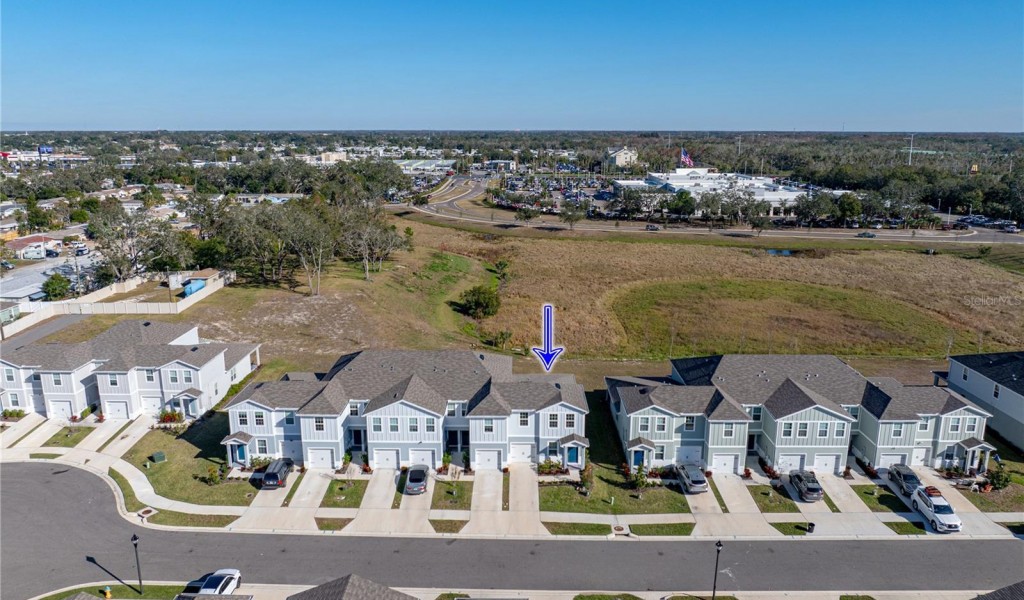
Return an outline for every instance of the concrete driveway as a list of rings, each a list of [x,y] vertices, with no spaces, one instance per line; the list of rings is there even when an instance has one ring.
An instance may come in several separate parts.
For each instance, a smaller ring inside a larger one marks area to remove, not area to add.
[[[37,413],[30,413],[14,423],[6,423],[10,426],[0,434],[0,448],[7,448],[11,446],[23,436],[33,429],[45,420],[45,417]]]
[[[870,509],[858,496],[856,492],[846,480],[838,476],[827,474],[818,475],[819,483],[825,492],[839,509],[843,514],[856,513],[871,513]]]
[[[377,469],[372,475],[359,510],[353,522],[346,528],[346,532],[363,533],[403,534],[410,533],[435,533],[427,518],[429,510],[432,488],[432,480],[428,485],[428,492],[413,499],[406,510],[392,510],[399,473],[394,469]],[[402,503],[404,509],[406,500],[411,497],[403,496]],[[421,507],[425,504],[426,510]]]
[[[326,469],[308,469],[298,487],[289,505],[290,508],[319,508],[321,502],[333,479],[333,471]]]
[[[742,479],[737,475],[730,473],[715,473],[714,479],[715,484],[730,513],[761,513]]]
[[[539,505],[539,484],[537,475],[531,465],[521,464],[514,464],[510,466],[509,511],[512,518],[510,524],[509,535],[548,535],[548,531],[541,523]]]
[[[696,515],[713,514],[722,514],[722,510],[713,492],[709,490],[708,492],[692,494],[686,493],[685,497],[692,513]]]
[[[508,515],[503,513],[502,508],[503,486],[503,473],[496,470],[479,471],[474,474],[472,502],[469,522],[463,530],[463,534],[485,534],[504,535],[508,530]]]
[[[33,448],[40,447],[48,440],[59,432],[67,423],[57,419],[47,419],[15,445],[16,448]]]
[[[531,464],[514,464],[510,466],[509,483],[509,510],[502,510],[502,502],[504,474],[497,470],[477,471],[474,476],[474,490],[470,521],[461,533],[467,534],[511,536],[546,536],[550,534],[541,522],[539,504],[538,478]]]

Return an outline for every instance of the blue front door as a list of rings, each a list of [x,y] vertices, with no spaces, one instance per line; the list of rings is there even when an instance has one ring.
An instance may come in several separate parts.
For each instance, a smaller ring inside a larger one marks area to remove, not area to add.
[[[236,458],[237,462],[244,462],[246,454],[246,447],[241,445],[236,445]]]
[[[640,450],[635,450],[633,454],[633,465],[634,467],[638,466],[642,466],[644,463],[644,451]]]
[[[568,461],[570,464],[574,464],[578,463],[578,447],[569,447],[568,450]]]

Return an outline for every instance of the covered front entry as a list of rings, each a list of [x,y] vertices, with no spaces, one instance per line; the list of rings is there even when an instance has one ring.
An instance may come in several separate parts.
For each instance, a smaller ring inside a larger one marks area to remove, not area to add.
[[[469,429],[459,430],[450,429],[446,431],[446,451],[453,453],[460,453],[464,450],[468,449],[470,444],[469,433]]]
[[[354,428],[349,430],[349,441],[350,439],[349,449],[361,452],[366,450],[365,440],[366,438],[364,429]]]
[[[627,458],[631,467],[635,471],[639,466],[650,467],[650,460],[653,455],[655,448],[654,443],[645,438],[640,437],[632,440],[627,444]]]
[[[249,458],[248,445],[254,437],[249,434],[244,432],[236,432],[225,437],[220,444],[227,445],[229,464],[241,466],[247,466]]]
[[[964,455],[964,463],[963,468],[968,471],[974,469],[976,473],[982,473],[986,472],[990,454],[996,449],[993,446],[983,441],[976,438],[968,438],[957,443]]]
[[[571,434],[561,438],[558,442],[559,446],[562,450],[562,456],[563,464],[570,467],[583,468],[585,461],[585,449],[589,447],[589,440],[586,438],[577,434]]]

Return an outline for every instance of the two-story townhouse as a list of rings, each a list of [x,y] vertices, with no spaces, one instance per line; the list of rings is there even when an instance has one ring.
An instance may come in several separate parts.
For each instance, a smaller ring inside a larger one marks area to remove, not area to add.
[[[1024,448],[1024,351],[950,356],[948,373],[943,375],[949,388],[960,394],[992,415],[988,423],[989,427],[1018,448]]]
[[[98,404],[98,394],[92,373],[97,364],[88,343],[73,344],[29,344],[4,353],[0,361],[3,371],[3,407],[36,412],[52,418],[67,420],[82,413],[90,406]]]
[[[403,351],[369,350],[341,357],[327,374],[288,374],[283,381],[251,385],[241,392],[227,409],[231,416],[231,434],[224,439],[231,462],[245,464],[250,456],[265,454],[254,446],[267,434],[238,419],[237,412],[248,411],[254,402],[267,409],[276,406],[297,412],[301,425],[299,433],[303,460],[307,465],[338,465],[347,449],[356,459],[364,455],[372,468],[394,468],[422,463],[435,468],[443,462],[445,452],[469,451],[474,468],[500,468],[512,462],[538,460],[542,455],[575,466],[582,466],[587,441],[584,436],[586,405],[582,389],[571,377],[541,377],[542,382],[512,375],[510,357],[459,351]],[[272,439],[262,446],[270,457],[284,455]],[[285,407],[274,396],[288,397]]]
[[[850,451],[872,465],[956,463],[974,465],[986,459],[991,447],[982,441],[987,413],[957,394],[934,386],[906,386],[885,377],[872,382],[834,356],[724,355],[673,360],[670,378],[606,378],[610,408],[629,464],[695,463],[712,470],[736,472],[745,464],[744,455],[756,455],[779,470],[810,469],[820,472],[839,473],[846,467]]]
[[[893,464],[926,465],[937,467],[958,465],[984,472],[990,452],[995,448],[983,441],[988,419],[991,415],[951,389],[932,386],[907,386],[892,378],[872,378],[873,389],[862,404],[861,425],[862,434],[853,440],[853,453],[872,466],[883,468]]]
[[[174,410],[195,418],[211,408],[227,393],[231,385],[247,375],[259,365],[259,344],[213,344],[201,340],[195,325],[144,321],[123,321],[89,341],[75,344],[29,344],[4,353],[2,359],[5,394],[0,398],[5,408],[32,406],[33,410],[49,417],[67,419],[93,405],[110,419],[134,418],[144,413],[155,414],[165,409]]]

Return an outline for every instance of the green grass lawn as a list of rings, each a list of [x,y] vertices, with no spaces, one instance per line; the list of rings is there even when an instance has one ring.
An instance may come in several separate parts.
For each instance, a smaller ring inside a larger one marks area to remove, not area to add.
[[[746,486],[758,507],[761,512],[768,513],[800,513],[799,509],[795,503],[789,496],[785,488],[774,489],[770,486],[766,485],[756,485],[754,486]]]
[[[874,512],[895,512],[900,513],[911,512],[911,509],[903,502],[901,498],[894,493],[887,487],[879,486],[872,484],[864,485],[852,485],[851,487],[862,501]],[[877,489],[877,497],[875,494]]]
[[[677,595],[676,595],[669,597],[665,600],[711,600],[710,596]],[[717,600],[737,600],[737,598],[733,596],[716,595],[715,598]]]
[[[470,598],[469,594],[459,593],[450,592],[448,593],[444,593],[439,595],[435,600],[456,600],[466,598]]]
[[[667,523],[665,524],[637,524],[629,526],[630,532],[640,536],[687,536],[691,535],[695,525],[694,523]]]
[[[121,585],[110,585],[112,597],[122,600],[142,599],[147,600],[171,600],[185,588],[180,585],[174,586],[144,585],[144,594],[139,595],[135,587]],[[41,600],[63,600],[81,592],[87,593],[99,598],[103,597],[102,585],[97,587],[85,587],[69,590],[48,596]]]
[[[842,512],[839,509],[832,500],[827,494],[823,493],[823,500],[829,508],[831,512],[836,513]]]
[[[402,471],[396,485],[395,493],[393,501],[392,509],[399,509],[402,501],[407,480],[407,471]]]
[[[840,596],[839,600],[875,600],[874,597],[865,595],[853,595],[845,594]]]
[[[922,522],[911,522],[902,521],[898,522],[887,522],[884,524],[898,534],[903,535],[922,535],[927,533],[926,525]]]
[[[46,447],[58,447],[73,448],[87,436],[95,430],[91,427],[73,426],[63,428],[56,434],[43,444]]]
[[[503,476],[502,503],[502,510],[509,510],[510,477],[509,473],[505,473]]]
[[[315,520],[319,529],[325,531],[336,531],[341,530],[350,523],[354,519],[342,518],[323,518],[315,517]]]
[[[544,527],[553,535],[593,536],[608,536],[611,532],[611,526],[606,524],[584,523],[543,522]]]
[[[614,429],[611,414],[604,400],[605,391],[599,390],[586,393],[590,411],[586,423],[587,436],[591,442],[590,459],[594,469],[594,486],[589,497],[584,497],[571,485],[543,485],[539,487],[540,511],[563,512],[579,512],[601,514],[639,514],[684,513],[690,512],[685,496],[678,487],[667,488],[659,485],[645,490],[641,499],[631,483],[627,482],[620,468],[625,459],[620,442]]]
[[[203,527],[220,528],[225,527],[239,518],[238,516],[224,515],[203,515],[161,510],[146,519],[150,523],[172,526],[187,527]]]
[[[776,529],[785,535],[798,536],[802,536],[807,535],[806,523],[790,522],[772,522],[771,525]]]
[[[108,475],[113,479],[120,489],[123,496],[126,509],[129,512],[138,512],[147,506],[140,502],[135,495],[132,489],[125,478],[113,469],[111,467],[108,471]]]
[[[717,487],[714,482],[714,478],[710,476],[707,480],[710,488],[715,497],[718,504],[723,513],[729,513],[728,508]]]
[[[431,504],[431,508],[436,510],[440,509],[451,510],[470,510],[472,502],[473,481],[461,481],[455,482],[435,480]]]
[[[581,594],[574,596],[573,600],[642,600],[642,599],[632,594],[627,594]]]
[[[996,434],[989,432],[986,436],[986,441],[994,446],[1001,459],[1003,467],[1010,474],[1011,484],[1003,490],[995,490],[985,494],[966,491],[962,494],[983,512],[1024,512],[1024,456]],[[998,468],[994,460],[989,460],[988,468],[994,470]]]
[[[283,507],[287,507],[290,503],[300,484],[304,476],[304,473],[299,473],[292,482],[289,490],[285,499],[282,504]]]
[[[30,459],[54,459],[59,458],[63,455],[58,454],[48,453],[30,453],[29,456]]]
[[[359,508],[366,490],[368,484],[368,480],[357,480],[352,481],[340,480],[335,480],[331,482],[325,495],[321,502],[320,506],[324,508]]]
[[[459,533],[469,521],[457,520],[439,520],[433,519],[429,521],[436,533]]]
[[[220,442],[228,432],[228,417],[226,413],[217,412],[212,418],[192,427],[180,437],[156,429],[148,433],[122,458],[140,469],[148,478],[156,493],[170,499],[199,504],[218,505],[249,505],[257,490],[249,481],[229,481],[216,485],[208,485],[196,478],[207,476],[209,466],[220,467],[226,464],[226,451]],[[151,464],[147,470],[145,464],[156,451],[163,451],[168,459],[164,462]]]

